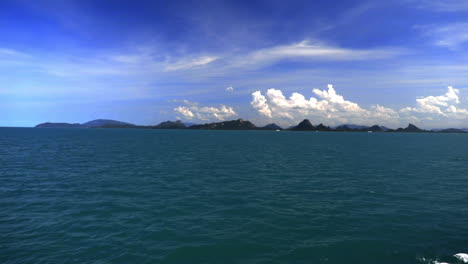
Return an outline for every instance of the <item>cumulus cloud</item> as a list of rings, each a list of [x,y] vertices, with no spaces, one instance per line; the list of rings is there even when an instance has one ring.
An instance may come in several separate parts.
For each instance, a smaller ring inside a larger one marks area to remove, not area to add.
[[[252,93],[252,99],[251,104],[254,109],[258,110],[259,113],[270,118],[272,118],[272,113],[267,102],[267,101],[266,97],[262,95],[260,91],[255,91],[257,92]]]
[[[217,58],[219,57],[209,56],[201,56],[203,57],[199,57],[192,59],[185,59],[172,64],[167,65],[165,68],[166,71],[170,71],[185,70],[209,64],[219,59]]]
[[[412,122],[424,120],[431,120],[437,117],[468,118],[468,110],[455,106],[460,103],[457,89],[449,87],[446,94],[439,96],[432,96],[416,99],[416,107],[408,107],[398,110],[396,110],[379,105],[374,105],[367,108],[363,108],[357,103],[346,100],[342,95],[338,94],[332,85],[328,85],[328,90],[313,89],[312,91],[316,97],[307,98],[303,95],[299,93],[293,93],[288,99],[284,96],[282,91],[277,89],[268,89],[265,95],[258,91],[252,93],[252,97],[251,106],[262,116],[269,119],[275,119],[279,122],[293,124],[305,118],[309,118],[316,123],[326,123],[330,125],[334,125],[346,123],[355,123],[369,125],[378,123],[388,125],[400,125],[406,122]]]
[[[224,89],[226,90],[224,91],[229,92],[233,92],[234,90],[235,89],[231,86]]]
[[[182,115],[183,116],[188,119],[193,119],[195,115],[194,114],[188,107],[182,106],[180,106],[176,108],[175,107],[174,111]]]
[[[468,117],[468,109],[459,108],[458,105],[460,102],[459,94],[459,90],[449,86],[447,91],[444,95],[436,96],[430,96],[416,99],[417,105],[416,107],[407,107],[400,110],[401,114],[417,114],[423,119],[429,119],[441,117],[452,118],[464,118]],[[420,115],[422,114],[426,114],[426,116]],[[433,114],[429,116],[427,114]]]
[[[220,105],[219,107],[207,106],[200,106],[199,104],[191,102],[184,100],[185,106],[179,106],[173,109],[177,113],[175,114],[181,115],[177,118],[184,118],[189,120],[196,119],[206,121],[214,119],[222,121],[226,119],[237,115],[233,108],[225,105]]]
[[[252,93],[252,99],[251,104],[258,112],[266,117],[271,118],[287,119],[296,122],[304,118],[314,118],[315,121],[322,122],[328,121],[328,123],[340,122],[357,120],[363,116],[370,116],[369,111],[361,108],[358,104],[345,100],[343,96],[337,94],[332,85],[328,85],[328,90],[313,89],[313,93],[320,99],[313,97],[307,98],[303,95],[299,93],[293,93],[288,99],[284,96],[282,91],[277,89],[268,89],[265,96],[259,91]],[[382,110],[383,107],[378,106],[377,110]]]
[[[342,109],[347,111],[356,112],[362,111],[363,109],[359,107],[359,105],[355,103],[348,101],[344,100],[344,96],[338,95],[332,85],[328,84],[328,89],[327,91],[323,90],[315,89],[313,91],[317,96],[323,99],[323,103],[327,102],[327,106],[329,102]]]

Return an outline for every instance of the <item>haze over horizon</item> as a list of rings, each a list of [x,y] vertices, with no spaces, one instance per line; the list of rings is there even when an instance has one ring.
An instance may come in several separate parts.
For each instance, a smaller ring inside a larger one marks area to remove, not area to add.
[[[46,121],[80,123],[99,118],[113,119],[143,125],[153,125],[162,121],[180,119],[186,122],[203,123],[242,118],[261,125],[273,122],[283,126],[293,125],[306,118],[315,124],[336,125],[350,123],[362,125],[378,124],[393,127],[404,127],[410,122],[423,128],[468,127],[468,2],[463,0],[399,0],[386,3],[379,1],[292,1],[120,1],[7,1],[0,2],[0,126],[32,126]]]

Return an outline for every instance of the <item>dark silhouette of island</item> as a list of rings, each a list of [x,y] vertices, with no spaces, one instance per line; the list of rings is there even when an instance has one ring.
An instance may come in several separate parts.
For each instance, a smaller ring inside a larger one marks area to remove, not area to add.
[[[369,131],[376,132],[381,132],[389,130],[384,127],[378,125],[374,125],[366,129]]]
[[[389,130],[386,132],[425,132],[427,131],[423,130],[412,124],[409,124],[408,127],[404,128],[399,128],[395,130]]]
[[[288,130],[297,131],[313,131],[317,130],[315,128],[308,119],[304,119],[304,120],[300,122],[297,126],[292,127]]]
[[[442,129],[437,131],[437,132],[444,133],[464,133],[468,132],[468,129],[461,129],[453,128],[450,128],[446,129]]]
[[[82,127],[82,125],[78,123],[60,123],[62,122],[57,123],[49,122],[45,122],[47,123],[42,123],[35,126],[35,127],[44,128],[71,128]]]
[[[366,126],[347,124],[334,127],[327,126],[321,123],[315,126],[307,119],[305,119],[295,126],[284,129],[273,123],[262,127],[258,127],[250,121],[241,119],[226,121],[201,124],[185,123],[179,120],[175,121],[165,121],[155,125],[143,126],[114,120],[104,119],[97,119],[82,124],[76,123],[53,123],[49,122],[39,124],[34,127],[43,128],[129,128],[152,129],[179,129],[202,130],[259,130],[282,131],[307,131],[350,132],[391,132],[398,133],[402,132],[409,133],[468,133],[468,129],[459,129],[455,128],[426,130],[419,128],[411,123],[405,128],[390,129],[384,126],[376,125],[370,126]]]
[[[243,119],[240,119],[236,120],[226,121],[214,123],[210,123],[198,125],[193,125],[188,128],[189,129],[218,130],[258,130],[258,129],[254,124],[249,121],[244,121]]]
[[[368,128],[368,126],[359,125],[349,124],[342,124],[344,125],[340,125],[334,128],[337,130],[338,130],[342,131],[341,130],[345,131],[350,129],[355,130],[359,130],[359,129],[363,130]]]
[[[188,127],[181,121],[179,120],[176,121],[169,121],[161,122],[161,123],[157,125],[152,127],[152,128],[157,129],[184,129]]]
[[[59,128],[72,127],[93,128],[106,127],[110,128],[115,127],[131,127],[136,126],[136,125],[124,122],[114,120],[104,119],[96,119],[82,124],[76,123],[70,124],[72,123],[51,123],[53,122],[42,123],[35,126],[36,127],[44,127]]]
[[[93,127],[112,126],[136,126],[133,124],[114,120],[104,119],[96,119],[82,124],[83,127],[88,127],[93,128]]]
[[[266,125],[262,127],[259,127],[259,130],[282,130],[284,129],[274,123],[272,123],[267,125]]]

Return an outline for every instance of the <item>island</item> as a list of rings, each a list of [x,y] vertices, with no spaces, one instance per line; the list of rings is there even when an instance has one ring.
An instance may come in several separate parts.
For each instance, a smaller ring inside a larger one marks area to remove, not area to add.
[[[399,133],[403,132],[408,133],[468,133],[468,129],[449,128],[445,129],[438,129],[426,130],[419,128],[413,124],[410,124],[404,128],[391,129],[384,126],[378,125],[367,126],[347,124],[331,127],[321,123],[315,126],[306,118],[295,126],[287,128],[283,128],[274,123],[258,127],[250,121],[241,119],[201,124],[185,123],[180,120],[172,121],[165,121],[155,125],[137,125],[121,121],[106,119],[97,119],[83,123],[68,123],[60,122],[56,123],[50,122],[42,123],[35,126],[37,128],[128,128],[151,129],[178,129],[201,130],[248,130],[271,131],[300,131],[333,132],[372,132]]]

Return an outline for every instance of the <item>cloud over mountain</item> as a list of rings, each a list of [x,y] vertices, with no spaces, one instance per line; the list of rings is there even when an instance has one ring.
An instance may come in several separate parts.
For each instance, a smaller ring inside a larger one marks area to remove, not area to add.
[[[285,122],[294,123],[308,117],[316,122],[322,122],[333,125],[344,123],[356,123],[369,125],[378,123],[392,125],[398,125],[410,121],[432,120],[437,117],[443,117],[457,119],[468,118],[468,110],[455,106],[460,103],[459,95],[459,90],[449,87],[447,92],[443,95],[437,96],[432,96],[416,99],[417,107],[406,107],[399,110],[396,110],[379,105],[373,105],[368,108],[361,107],[359,104],[347,100],[341,95],[336,92],[332,85],[328,85],[328,90],[312,89],[315,96],[308,99],[303,95],[299,93],[293,93],[288,99],[284,96],[282,91],[277,89],[268,89],[264,96],[259,90],[252,93],[251,106],[262,116],[269,119],[282,120]]]
[[[233,108],[225,105],[220,105],[219,107],[207,106],[201,106],[197,103],[190,102],[185,100],[185,106],[179,106],[173,109],[178,116],[179,114],[178,118],[182,118],[190,120],[195,119],[206,121],[214,119],[217,120],[224,120],[232,117],[237,115]]]
[[[417,105],[416,107],[406,107],[400,110],[400,116],[404,117],[410,115],[417,119],[421,121],[442,120],[460,120],[468,118],[468,110],[457,106],[460,105],[459,90],[449,86],[447,91],[444,95],[436,96],[430,96],[416,99]]]

